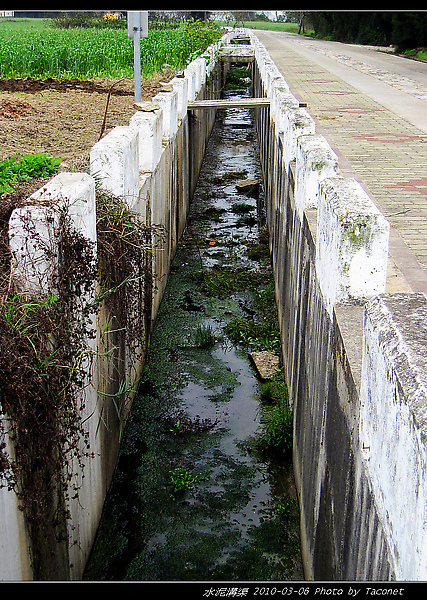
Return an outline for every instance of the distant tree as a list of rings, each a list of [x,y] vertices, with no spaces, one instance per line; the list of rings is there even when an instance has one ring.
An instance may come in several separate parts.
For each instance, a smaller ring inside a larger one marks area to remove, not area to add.
[[[278,14],[276,18],[277,22],[298,22],[296,21],[292,21],[292,19],[294,15],[293,11],[287,11],[280,14]]]
[[[187,11],[189,12],[189,16],[195,21],[205,21],[209,20],[211,11]]]
[[[304,34],[305,30],[305,23],[306,13],[301,11],[295,11],[294,13],[296,21],[299,23],[298,35],[299,34],[301,33],[301,30]]]
[[[250,20],[266,22],[270,21],[269,16],[262,12],[261,13],[255,12],[257,13],[254,13],[252,18],[247,20]]]
[[[397,52],[401,53],[409,49],[423,48],[427,47],[427,14],[424,12],[403,13],[395,12],[392,18],[392,38]]]
[[[254,20],[254,15],[256,14],[252,11],[231,11],[235,21],[235,25],[239,23],[241,23],[244,28],[244,22]]]
[[[315,36],[350,43],[354,43],[378,45],[388,45],[392,44],[393,16],[396,13],[384,12],[343,12],[337,11],[335,12],[312,12],[306,13],[306,17],[314,31]]]

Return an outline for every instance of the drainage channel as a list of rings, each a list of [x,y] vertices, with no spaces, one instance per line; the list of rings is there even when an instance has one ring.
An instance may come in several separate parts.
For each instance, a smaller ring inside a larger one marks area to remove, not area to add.
[[[279,362],[269,383],[261,379],[249,353],[267,350],[272,358],[280,354],[273,279],[270,265],[257,141],[251,108],[219,109],[205,156],[185,231],[176,255],[151,339],[140,389],[126,427],[118,463],[84,579],[119,581],[260,581],[302,580],[298,510],[290,451],[271,450],[272,423],[284,415],[286,390]],[[248,88],[222,92],[227,97],[250,96]],[[245,189],[241,180],[256,180]]]

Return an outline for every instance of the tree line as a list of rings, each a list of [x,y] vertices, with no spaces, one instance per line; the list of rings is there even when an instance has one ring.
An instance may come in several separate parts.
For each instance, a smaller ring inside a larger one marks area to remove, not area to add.
[[[304,26],[313,29],[315,36],[348,43],[355,43],[388,46],[394,46],[396,52],[401,53],[411,49],[427,47],[427,12],[422,11],[416,12],[390,12],[386,11],[376,12],[339,12],[310,12],[304,13]]]

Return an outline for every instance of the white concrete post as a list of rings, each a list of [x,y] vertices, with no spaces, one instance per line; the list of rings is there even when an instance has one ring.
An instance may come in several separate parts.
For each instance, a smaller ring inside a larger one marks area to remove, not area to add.
[[[21,289],[43,295],[55,292],[58,268],[59,226],[59,210],[63,209],[71,219],[73,227],[87,239],[93,243],[94,259],[96,250],[96,225],[95,180],[86,173],[63,173],[59,174],[31,196],[31,200],[48,201],[54,206],[29,206],[17,209],[12,214],[9,224],[10,246],[13,258],[13,275],[17,277]],[[69,531],[70,539],[70,561],[77,572],[81,572],[91,547],[102,508],[103,494],[103,484],[100,439],[96,434],[99,423],[98,406],[98,379],[96,353],[97,347],[96,337],[89,337],[85,342],[87,350],[87,380],[82,391],[84,408],[81,417],[89,436],[90,448],[94,455],[93,459],[81,456],[85,464],[84,479],[74,483],[81,487],[78,500],[70,500],[68,507],[72,516],[73,529]],[[93,280],[93,287],[85,299],[89,305],[95,302],[96,284]],[[96,312],[94,307],[91,317],[91,327],[96,331]],[[82,470],[76,466],[75,472]]]
[[[278,85],[285,86],[289,89],[283,77],[280,73],[275,64],[266,64],[266,80],[267,78],[266,85],[267,97],[271,98],[273,91],[274,85]]]
[[[382,294],[368,302],[365,309],[364,340],[360,400],[360,442],[365,470],[367,474],[384,532],[387,538],[396,579],[403,581],[425,581],[427,576],[427,363],[425,350],[427,337],[427,298],[423,293]]]
[[[198,95],[200,91],[202,83],[202,67],[200,62],[196,60],[194,60],[188,65],[187,69],[193,71],[194,75],[194,85],[195,97],[197,98]]]
[[[14,209],[9,220],[9,241],[12,258],[12,278],[20,290],[44,295],[53,286],[57,276],[57,262],[50,258],[58,256],[58,241],[56,237],[57,221],[58,216],[51,207],[44,206],[28,206]],[[31,228],[31,235],[28,234]]]
[[[198,84],[198,92],[200,92],[201,87],[205,84],[206,80],[206,61],[204,58],[200,57],[196,59],[195,59],[194,63],[198,65],[198,67],[200,75],[200,81]]]
[[[321,290],[330,316],[336,303],[356,300],[363,301],[385,291],[387,271],[389,232],[389,223],[355,179],[329,178],[320,182],[319,194],[316,245],[316,268]]]
[[[31,199],[42,202],[55,197],[55,205],[67,210],[67,214],[71,217],[74,227],[86,238],[96,243],[96,217],[95,194],[95,181],[90,175],[83,173],[62,172],[50,180],[47,185],[32,194]]]
[[[177,93],[177,103],[178,119],[183,119],[187,112],[188,98],[188,80],[185,76],[183,77],[174,77],[170,82]]]
[[[293,108],[285,108],[284,114],[285,118],[284,127],[285,125],[284,136],[284,147],[283,158],[286,169],[288,171],[290,162],[296,159],[296,152],[297,140],[300,135],[313,134],[315,133],[315,122],[304,108],[291,109]]]
[[[162,134],[164,139],[173,139],[176,135],[178,128],[178,93],[174,90],[170,91],[162,91],[152,98],[153,102],[159,104],[163,111],[163,129]]]
[[[278,110],[280,100],[284,94],[290,94],[288,85],[284,79],[281,77],[276,79],[272,82],[269,96],[270,98],[270,107],[274,115]]]
[[[191,62],[185,70],[184,68],[184,75],[187,80],[188,84],[188,102],[194,101],[196,97],[196,77],[195,70],[192,66]]]
[[[208,77],[215,67],[217,63],[217,56],[220,51],[221,42],[218,42],[208,47],[204,54],[209,54],[209,57],[206,64],[206,74]]]
[[[124,199],[131,207],[139,196],[139,160],[138,155],[139,135],[137,129],[126,126],[117,126],[91,148],[90,155],[90,173],[104,190]]]
[[[280,88],[273,89],[273,94],[271,100],[271,106],[270,110],[274,111],[275,117],[275,131],[276,135],[284,134],[287,120],[286,113],[286,108],[295,109],[299,109],[299,101],[289,92],[285,92],[281,85]]]
[[[318,207],[319,184],[323,179],[334,177],[338,177],[338,158],[332,150],[324,137],[318,134],[312,135],[301,135],[297,141],[294,199],[295,206],[301,220],[305,209],[312,209]]]
[[[130,118],[129,126],[138,131],[139,163],[139,172],[153,172],[159,162],[162,150],[163,113],[163,109],[159,108],[152,111],[138,111]]]
[[[265,47],[261,47],[259,55],[259,62],[260,74],[264,88],[267,90],[268,88],[268,70],[271,66],[273,62]]]

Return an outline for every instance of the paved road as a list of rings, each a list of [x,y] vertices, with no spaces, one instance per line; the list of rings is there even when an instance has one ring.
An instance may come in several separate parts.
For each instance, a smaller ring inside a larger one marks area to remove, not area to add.
[[[393,287],[393,276],[389,281],[388,291],[406,288],[427,293],[427,64],[378,52],[374,48],[314,40],[293,34],[278,32],[255,31],[256,35],[265,46],[289,85],[293,94],[301,101],[307,102],[307,110],[315,120],[317,132],[323,134],[339,157],[342,174],[356,178],[391,223],[390,256],[393,273],[404,276],[404,284],[401,288],[402,278],[396,279],[397,287]]]

